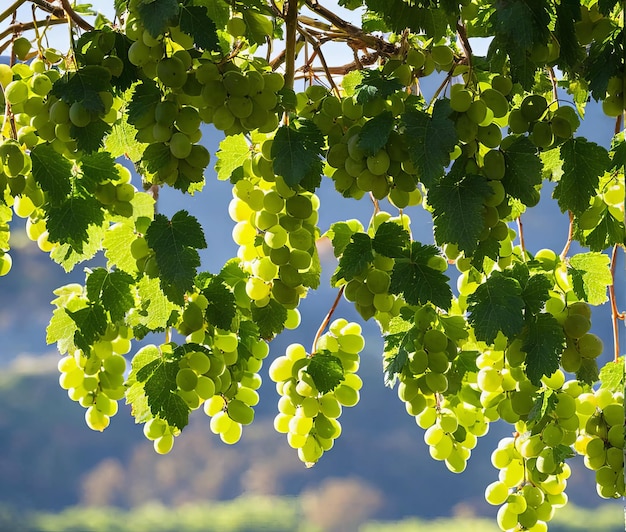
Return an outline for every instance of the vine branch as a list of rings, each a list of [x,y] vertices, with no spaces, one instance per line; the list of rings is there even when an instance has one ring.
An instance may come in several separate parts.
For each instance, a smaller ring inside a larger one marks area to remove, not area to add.
[[[287,11],[284,19],[285,21],[286,32],[285,73],[284,77],[285,81],[285,87],[293,90],[295,73],[296,45],[298,17],[298,4],[297,0],[289,0],[287,6]]]
[[[614,245],[611,254],[611,265],[610,270],[613,281],[608,288],[611,311],[613,333],[614,355],[614,361],[617,362],[620,355],[620,348],[619,335],[618,320],[626,320],[626,313],[620,313],[617,307],[615,292],[615,274],[617,253],[618,245]]]
[[[569,216],[569,220],[568,235],[567,240],[563,249],[559,256],[560,260],[564,261],[570,248],[571,244],[573,240],[573,233],[574,229],[573,224],[574,220],[574,216],[572,212],[568,210]]]
[[[311,357],[316,351],[317,347],[317,343],[322,334],[329,323],[338,305],[344,292],[345,286],[344,284],[339,290],[333,304],[325,317],[317,331],[312,345],[311,352]]]

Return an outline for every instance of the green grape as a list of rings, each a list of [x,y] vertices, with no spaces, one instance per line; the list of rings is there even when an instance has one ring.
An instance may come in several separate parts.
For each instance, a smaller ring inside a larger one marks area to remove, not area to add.
[[[28,97],[28,86],[26,82],[22,80],[17,80],[9,82],[6,86],[4,90],[4,96],[7,102],[12,105],[18,105],[26,101]]]
[[[426,331],[424,335],[423,342],[425,349],[429,352],[438,352],[445,351],[446,347],[447,347],[448,339],[446,335],[440,331],[435,329],[431,329]]]
[[[451,91],[450,98],[450,105],[453,110],[459,112],[466,112],[469,108],[473,100],[473,96],[471,92],[465,89]],[[453,85],[454,88],[457,85]]]
[[[508,102],[502,93],[492,87],[491,89],[483,90],[480,96],[480,99],[485,102],[488,108],[492,110],[495,118],[501,118],[507,115],[509,109]]]
[[[94,406],[89,406],[85,412],[85,421],[88,427],[93,430],[101,432],[108,427],[110,421],[109,416],[103,413]]]
[[[540,119],[547,108],[547,104],[546,100],[543,96],[532,94],[533,95],[526,96],[522,102],[520,107],[520,111],[523,117],[529,122],[534,122]]]
[[[91,113],[79,102],[74,102],[69,109],[69,118],[72,123],[77,127],[84,127],[88,125],[91,121]]]
[[[563,323],[563,328],[566,335],[571,338],[579,339],[589,331],[591,327],[591,323],[588,318],[581,314],[571,314],[566,317]]]
[[[114,374],[123,374],[126,369],[126,361],[122,355],[114,354],[104,359],[103,364],[104,369],[108,372]]]
[[[234,399],[229,402],[227,406],[227,410],[228,414],[232,420],[243,425],[251,424],[254,418],[254,410],[248,405],[242,401],[238,399]]]
[[[498,506],[506,502],[509,496],[509,489],[504,483],[499,481],[495,481],[488,485],[485,491],[485,499],[489,504],[493,505]]]
[[[591,359],[596,358],[602,353],[604,348],[602,340],[596,335],[591,333],[586,333],[578,339],[578,350],[583,358],[589,358]]]
[[[190,391],[194,390],[198,382],[198,376],[192,369],[188,368],[182,368],[177,372],[176,379],[176,383],[179,388],[184,391]]]
[[[159,454],[168,454],[172,450],[174,443],[174,436],[170,433],[164,433],[162,436],[154,440],[154,450]]]

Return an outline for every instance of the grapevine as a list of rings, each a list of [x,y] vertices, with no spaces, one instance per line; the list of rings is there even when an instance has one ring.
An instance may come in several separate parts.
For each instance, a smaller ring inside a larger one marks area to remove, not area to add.
[[[416,422],[432,457],[454,473],[462,473],[479,438],[498,420],[511,426],[511,435],[501,440],[490,458],[499,475],[484,491],[502,530],[546,530],[555,510],[567,504],[568,461],[578,453],[595,473],[597,492],[603,499],[624,497],[624,362],[619,343],[625,315],[615,289],[623,279],[616,263],[624,256],[624,189],[626,92],[624,4],[616,1],[505,3],[465,0],[459,4],[397,0],[343,0],[340,6],[363,14],[362,28],[316,0],[284,1],[119,0],[110,18],[64,0],[58,3],[17,1],[0,14],[0,51],[9,55],[9,64],[0,64],[0,103],[4,108],[0,139],[0,276],[12,275],[11,232],[22,231],[67,272],[82,264],[85,280],[56,289],[47,340],[59,349],[59,385],[84,408],[87,427],[105,431],[123,399],[158,454],[170,453],[195,410],[205,411],[211,431],[226,444],[235,444],[254,420],[264,374],[274,382],[279,397],[274,425],[308,468],[323,458],[341,436],[340,416],[368,391],[358,374],[361,357],[370,356],[360,324],[340,318],[341,308],[352,306],[363,321],[375,320],[384,339],[383,378]],[[203,270],[198,250],[211,247],[211,231],[184,209],[169,217],[159,212],[159,190],[166,186],[203,199],[207,208],[228,211],[236,253],[217,273]],[[317,333],[275,354],[271,341],[285,329],[300,329],[300,302],[321,284],[322,265],[318,244],[328,240],[337,261],[330,283],[338,293]],[[537,214],[539,201],[555,201],[563,216],[563,250],[541,248],[524,237],[524,222]],[[604,147],[577,134],[585,115],[600,110],[611,120],[611,142]],[[229,205],[210,204],[211,182],[204,178],[210,165],[233,186]],[[329,227],[320,227],[321,189],[329,186],[344,209]],[[593,308],[611,305],[612,345],[592,332]],[[433,242],[413,239],[412,216],[422,210],[432,219]],[[208,127],[224,135],[216,154],[202,143]],[[49,37],[63,24],[69,31],[69,45],[56,49]],[[355,201],[371,205],[370,220],[348,218]],[[330,45],[346,49],[346,62],[331,62]],[[488,49],[478,52],[476,37],[490,37]]]

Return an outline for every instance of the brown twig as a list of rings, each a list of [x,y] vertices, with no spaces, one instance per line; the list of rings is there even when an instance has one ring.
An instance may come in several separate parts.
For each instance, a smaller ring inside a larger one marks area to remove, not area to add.
[[[18,23],[12,24],[0,33],[0,40],[11,34],[16,33],[22,33],[26,31],[32,30],[36,28],[41,26],[52,25],[67,24],[67,19],[49,18],[50,19],[30,22],[24,23]]]
[[[547,68],[552,87],[553,100],[558,103],[557,77],[556,79],[556,76],[553,67],[549,67]]]
[[[285,70],[285,87],[289,89],[293,89],[295,72],[296,46],[298,18],[298,4],[297,0],[289,0],[287,6],[287,11],[285,17],[285,37],[286,41]]]
[[[569,222],[568,235],[567,240],[563,249],[559,256],[560,261],[564,261],[570,248],[571,244],[573,240],[574,222],[574,217],[573,213],[569,210]]]
[[[76,13],[71,6],[68,0],[60,0],[63,9],[72,22],[82,29],[86,31],[90,31],[94,29],[94,27]]]
[[[465,26],[461,22],[457,22],[457,35],[461,44],[465,58],[467,59],[467,63],[469,68],[469,74],[468,79],[472,78],[471,77],[472,71],[472,50],[467,33]]]
[[[308,71],[312,74],[314,71],[311,69],[310,64],[316,56],[318,57],[330,86],[335,93],[337,97],[341,96],[340,92],[333,78],[321,48],[321,43],[308,32],[304,28],[298,27],[300,33],[313,48],[314,52],[308,61],[306,66]]]
[[[516,220],[517,221],[518,231],[518,235],[520,242],[520,247],[522,252],[522,256],[526,261],[526,249],[524,231],[521,216],[518,216]]]
[[[618,311],[615,293],[615,274],[617,254],[618,245],[614,245],[611,254],[611,265],[610,269],[613,282],[608,288],[611,311],[613,333],[614,355],[614,361],[617,362],[620,355],[620,348],[619,335],[618,320],[626,320],[626,313],[621,313]]]
[[[329,311],[325,317],[317,331],[312,345],[311,352],[312,357],[316,351],[317,347],[317,343],[322,334],[329,323],[338,305],[344,292],[345,286],[344,284],[339,290],[334,302]]]

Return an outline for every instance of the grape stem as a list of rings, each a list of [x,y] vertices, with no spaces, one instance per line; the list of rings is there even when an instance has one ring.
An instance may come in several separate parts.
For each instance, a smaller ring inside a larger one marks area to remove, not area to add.
[[[47,26],[63,24],[67,24],[67,19],[61,19],[51,18],[53,19],[42,20],[24,23],[18,23],[12,24],[0,33],[0,40],[9,35],[16,33],[23,33],[23,32],[35,29],[41,26]]]
[[[311,352],[311,356],[315,355],[317,348],[317,343],[319,339],[328,325],[340,301],[345,289],[345,284],[339,290],[333,304],[325,317],[317,331],[312,345]]]
[[[548,72],[552,87],[553,99],[556,102],[558,102],[557,81],[554,70],[552,67],[548,67]]]
[[[465,57],[469,68],[468,77],[468,81],[471,77],[472,71],[472,51],[470,43],[467,34],[465,25],[457,21],[457,35],[459,39]]]
[[[320,62],[325,73],[327,79],[333,91],[339,99],[341,96],[340,91],[335,83],[321,48],[321,42],[314,37],[313,35],[303,28],[299,26],[298,29],[299,32],[313,48],[314,50],[303,69],[305,73],[315,73],[311,67],[311,64],[315,57],[319,57]]]
[[[298,18],[298,2],[295,0],[288,0],[287,9],[284,19],[285,23],[286,52],[285,59],[285,87],[292,90],[294,85],[295,71],[296,47]]]
[[[618,325],[618,320],[626,320],[626,313],[618,311],[615,293],[615,274],[617,254],[618,245],[614,245],[611,254],[611,265],[610,270],[613,281],[608,287],[612,321],[614,350],[614,361],[617,362],[619,358],[620,354],[619,332]]]
[[[563,249],[559,256],[560,262],[564,261],[569,251],[571,244],[573,240],[574,223],[574,216],[572,212],[568,210],[569,216],[569,222],[568,235],[567,240]]]
[[[26,0],[15,0],[15,2],[2,12],[0,14],[0,22],[1,22],[10,16],[15,14],[17,10]]]
[[[526,249],[524,231],[521,216],[518,216],[516,220],[517,221],[518,231],[518,235],[520,242],[520,246],[522,253],[521,257],[522,256],[526,261]]]

